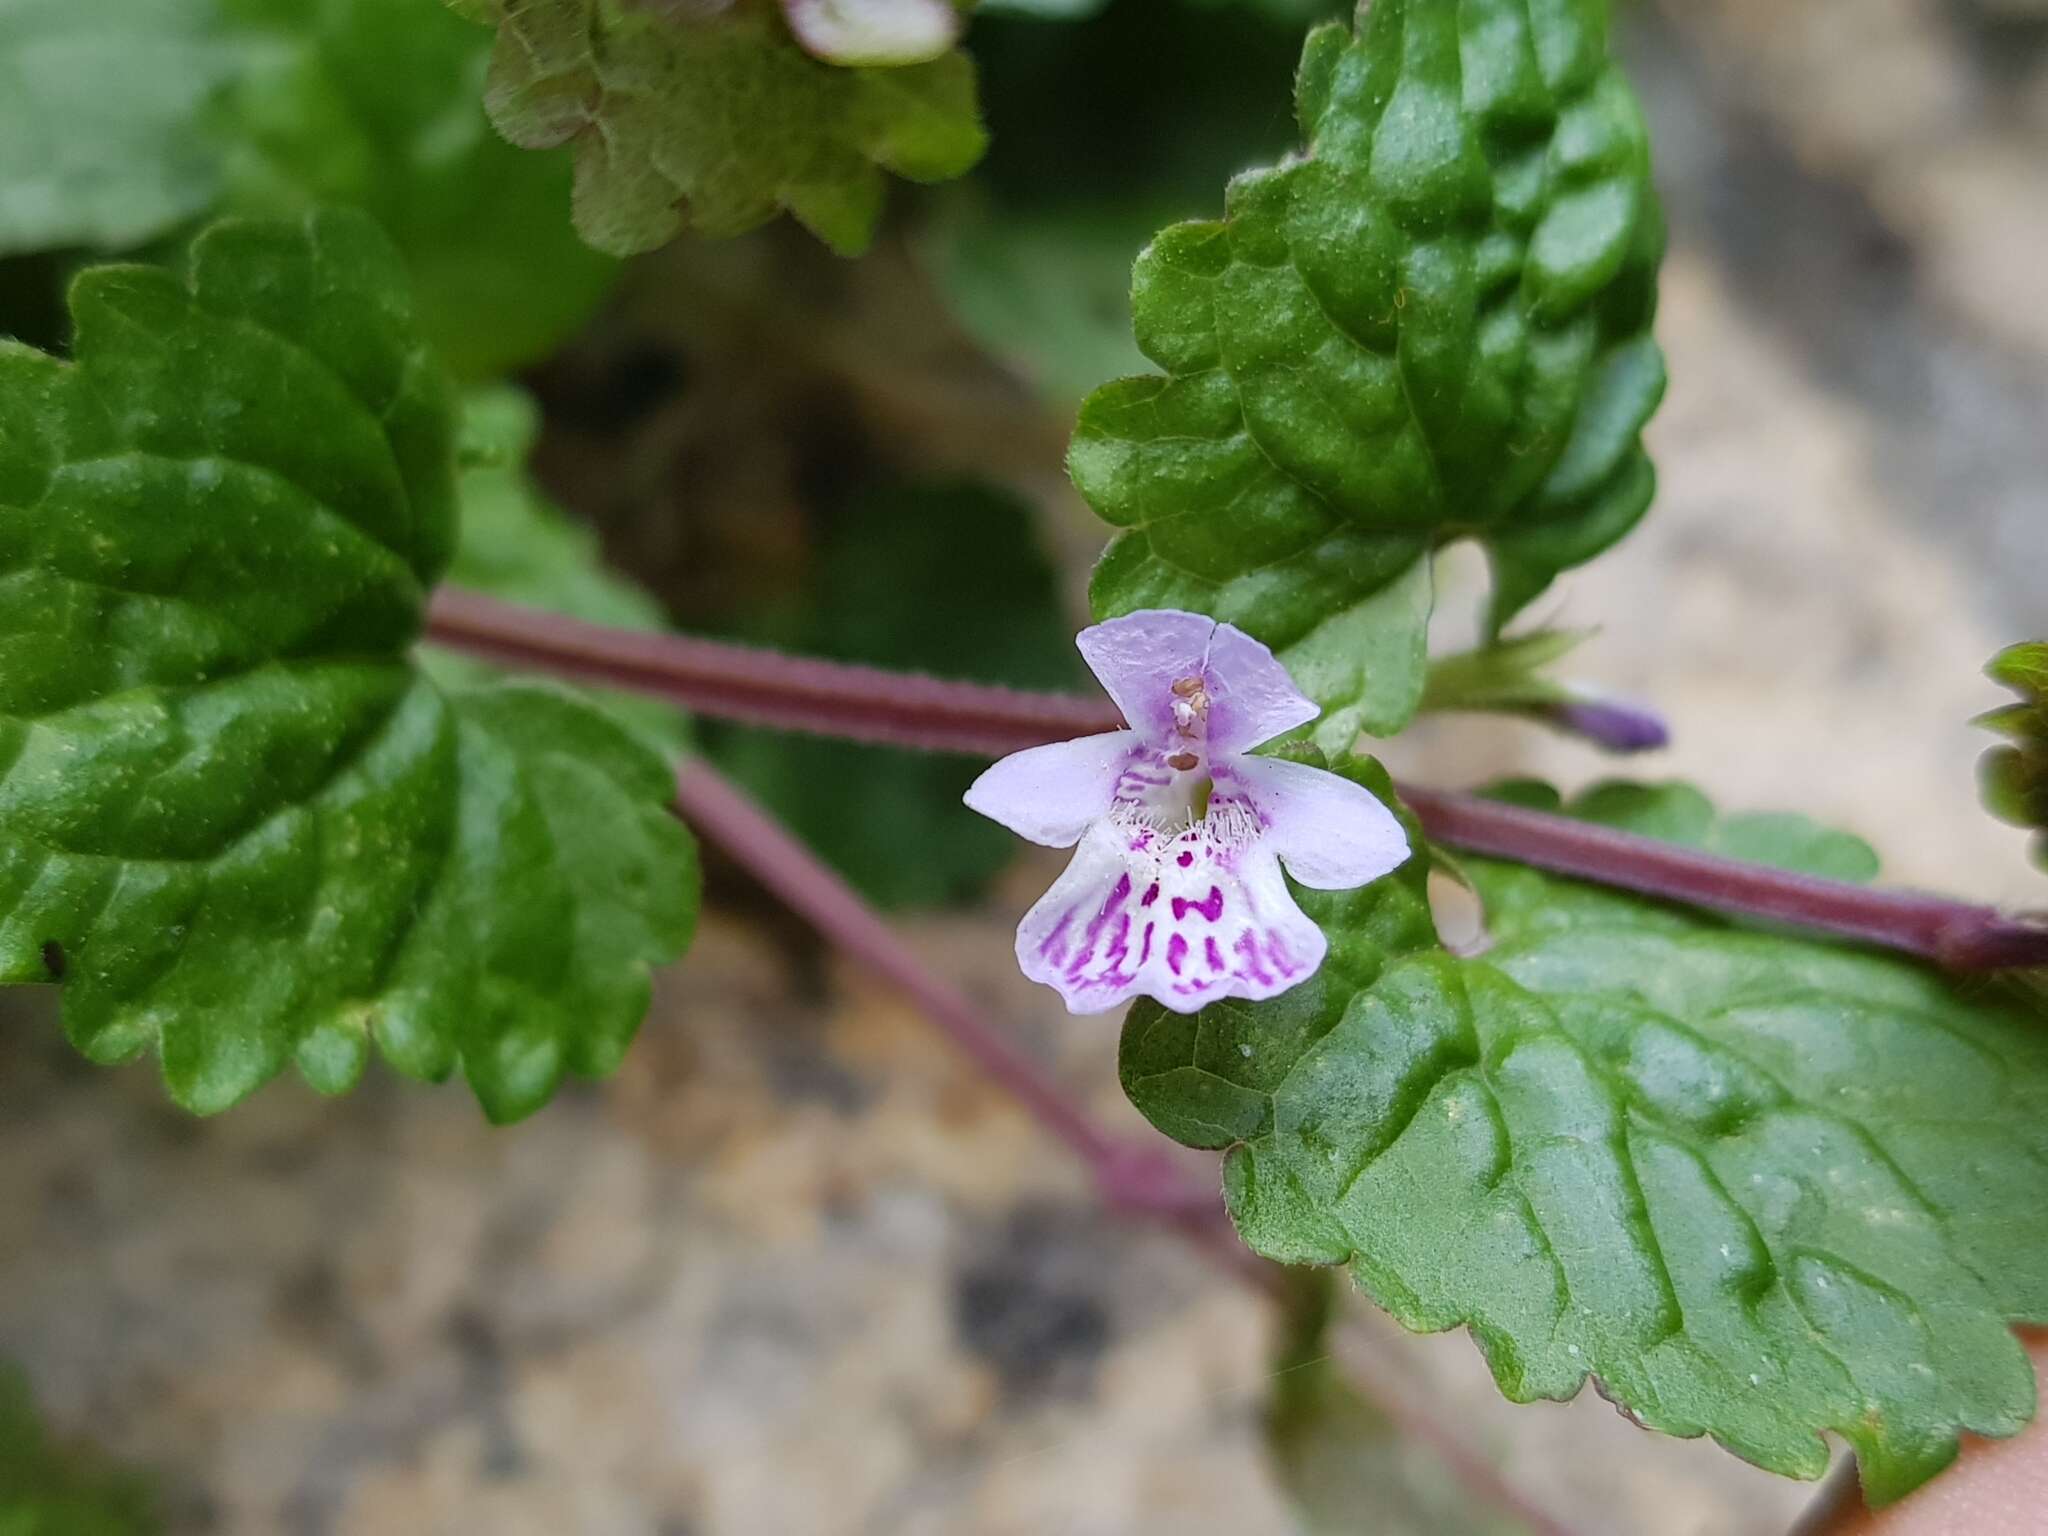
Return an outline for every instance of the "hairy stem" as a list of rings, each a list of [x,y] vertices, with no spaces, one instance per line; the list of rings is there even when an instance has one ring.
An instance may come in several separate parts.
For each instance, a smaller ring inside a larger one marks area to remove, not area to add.
[[[855,891],[739,789],[701,762],[688,762],[678,768],[676,809],[703,837],[850,955],[901,990],[937,1029],[1085,1162],[1108,1203],[1170,1226],[1220,1266],[1272,1297],[1280,1294],[1281,1274],[1238,1243],[1214,1185],[1192,1181],[1166,1150],[1120,1143],[1067,1097],[1055,1081],[1000,1034],[963,993],[925,967],[915,953]],[[1431,1447],[1474,1495],[1505,1511],[1538,1536],[1572,1536],[1568,1530],[1527,1499],[1449,1425],[1380,1386],[1363,1360],[1369,1346],[1357,1328],[1346,1328],[1331,1340],[1331,1351],[1350,1369],[1355,1387],[1382,1409],[1401,1432]]]
[[[1857,885],[1753,864],[1519,806],[1403,783],[1398,789],[1431,838],[1457,848],[1713,910],[1779,921],[1909,952],[1954,971],[1981,972],[2048,964],[2048,926],[1937,896]]]
[[[1183,1163],[1162,1146],[1128,1145],[1095,1122],[1048,1074],[1007,1039],[963,992],[930,971],[892,928],[853,888],[736,786],[700,760],[683,763],[677,772],[677,810],[710,843],[720,848],[758,882],[838,946],[901,991],[955,1045],[1087,1165],[1109,1204],[1170,1214],[1220,1214],[1220,1192],[1213,1182],[1190,1179]]]
[[[710,640],[609,629],[444,588],[429,606],[428,638],[491,660],[660,697],[707,715],[864,741],[990,755],[1120,727],[1122,721],[1108,699],[1026,692],[792,656]],[[1399,785],[1430,837],[1446,845],[1679,902],[1777,921],[1904,951],[1959,972],[2048,967],[2048,925],[1936,896],[1855,885],[1775,870],[1466,794]]]
[[[1119,727],[1121,721],[1109,701],[1027,692],[804,657],[702,638],[608,628],[446,587],[436,592],[429,607],[427,633],[433,641],[495,662],[658,697],[707,716],[846,739],[980,755],[998,755],[1031,745]]]

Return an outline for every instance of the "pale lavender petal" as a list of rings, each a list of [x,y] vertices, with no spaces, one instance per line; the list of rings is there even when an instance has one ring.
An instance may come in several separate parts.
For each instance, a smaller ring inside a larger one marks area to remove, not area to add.
[[[1117,731],[1029,749],[1001,759],[978,777],[963,797],[967,806],[1037,844],[1065,848],[1078,842],[1091,822],[1107,814],[1126,766],[1145,752],[1135,732]]]
[[[1206,616],[1172,610],[1143,610],[1085,629],[1076,641],[1087,662],[1133,728],[1157,741],[1174,729],[1172,685],[1186,677],[1200,677],[1209,700],[1207,739],[1213,752],[1241,752],[1316,718],[1320,708],[1302,695],[1271,650],[1239,629]]]
[[[1172,684],[1184,677],[1204,675],[1211,638],[1219,626],[1211,617],[1173,610],[1142,610],[1083,629],[1075,640],[1082,656],[1131,727],[1154,742],[1165,739],[1174,729]]]
[[[1267,646],[1229,624],[1218,624],[1207,655],[1208,690],[1211,697],[1208,740],[1214,754],[1243,753],[1316,718],[1321,709],[1299,691],[1289,673]]]
[[[1295,762],[1272,758],[1236,757],[1213,764],[1215,788],[1210,804],[1211,816],[1237,802],[1247,802],[1262,831],[1263,844],[1285,863],[1288,873],[1301,884],[1316,889],[1351,889],[1368,883],[1405,863],[1411,852],[1404,828],[1388,808],[1365,788],[1337,774]]]
[[[1324,959],[1328,941],[1295,905],[1270,849],[1218,840],[1206,824],[1175,834],[1106,821],[1090,830],[1064,874],[1026,916],[1018,931],[1017,956],[1025,975],[1055,988],[1073,1013],[1104,1012],[1146,994],[1178,1012],[1191,1012],[1223,998],[1263,999],[1287,990],[1312,974]]]
[[[960,34],[961,16],[947,0],[782,0],[789,27],[803,49],[816,58],[839,65],[903,65],[936,59],[951,48]]]

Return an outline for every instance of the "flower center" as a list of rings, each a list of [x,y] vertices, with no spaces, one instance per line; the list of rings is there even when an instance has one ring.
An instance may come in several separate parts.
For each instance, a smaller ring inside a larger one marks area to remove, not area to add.
[[[1172,735],[1150,762],[1125,776],[1117,798],[1117,814],[1135,826],[1174,836],[1204,825],[1209,819],[1213,785],[1208,758],[1207,738],[1211,701],[1203,677],[1191,674],[1171,684]]]

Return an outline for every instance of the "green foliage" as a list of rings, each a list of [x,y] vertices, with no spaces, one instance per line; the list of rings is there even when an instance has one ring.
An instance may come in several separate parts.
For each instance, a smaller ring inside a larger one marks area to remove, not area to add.
[[[318,205],[348,204],[373,213],[406,257],[421,326],[443,360],[463,377],[491,377],[544,355],[585,320],[610,285],[616,265],[579,242],[562,215],[572,174],[568,156],[523,154],[494,133],[477,99],[489,49],[489,36],[427,0],[219,0],[235,39],[238,67],[217,115],[229,208],[248,213],[295,214]]]
[[[1488,790],[1490,797],[1708,851],[1735,859],[1848,882],[1868,883],[1879,871],[1878,855],[1865,840],[1792,813],[1718,813],[1704,794],[1686,784],[1645,784],[1616,780],[1594,785],[1567,804],[1553,787],[1536,781],[1505,781]]]
[[[806,653],[973,680],[1058,689],[1078,681],[1070,628],[1061,614],[1054,571],[1039,548],[1028,508],[1004,493],[969,483],[873,492],[850,503],[825,533],[798,616],[765,638]],[[1015,855],[1015,838],[965,808],[961,797],[984,763],[788,734],[727,729],[712,735],[711,756],[870,898],[885,906],[935,905],[966,898]]]
[[[5,0],[0,5],[0,255],[66,247],[134,248],[165,233],[207,208],[218,191],[218,164],[200,125],[202,106],[229,68],[229,55],[212,29],[206,0]]]
[[[1544,629],[1511,638],[1499,639],[1471,651],[1431,659],[1420,707],[1423,711],[1529,711],[1568,702],[1573,696],[1568,687],[1555,679],[1548,670],[1589,638],[1589,632]]]
[[[687,228],[711,236],[738,234],[786,210],[836,250],[850,255],[866,247],[881,213],[887,170],[914,180],[942,180],[964,173],[986,145],[976,106],[972,64],[957,50],[925,64],[842,69],[804,54],[768,0],[744,0],[697,16],[677,6],[628,8],[608,0],[451,0],[456,10],[499,27],[485,99],[493,121],[509,140],[528,149],[576,143],[574,223],[590,245],[622,256],[660,246]]]
[[[1120,1071],[1131,1098],[1160,1129],[1191,1145],[1226,1148],[1226,1196],[1243,1237],[1257,1251],[1293,1263],[1349,1264],[1359,1283],[1408,1328],[1471,1328],[1505,1393],[1516,1400],[1571,1397],[1591,1374],[1631,1417],[1670,1434],[1706,1434],[1767,1469],[1813,1478],[1827,1465],[1821,1430],[1835,1429],[1856,1449],[1869,1496],[1896,1499],[1949,1462],[1960,1430],[2010,1435],[2032,1414],[2034,1382],[2007,1324],[2048,1319],[2048,1226],[2027,1216],[2048,1192],[2048,1038],[2039,1019],[1899,960],[1760,931],[1491,861],[1465,861],[1485,904],[1491,948],[1463,959],[1435,946],[1419,870],[1405,869],[1358,893],[1298,893],[1332,938],[1331,961],[1306,985],[1263,1005],[1224,1004],[1187,1019],[1141,1002],[1126,1021]],[[1629,829],[1840,874],[1858,849],[1789,817],[1715,824],[1691,790],[1609,786],[1576,810]]]
[[[1071,403],[1087,393],[1102,377],[1143,365],[1128,332],[1128,276],[1131,257],[1161,221],[1144,210],[1090,202],[1042,209],[1016,208],[995,202],[959,215],[935,228],[926,245],[939,287],[960,322],[976,340],[1051,400]]]
[[[405,254],[421,325],[444,360],[466,377],[486,377],[535,360],[586,319],[611,282],[616,265],[580,243],[561,217],[572,176],[568,155],[526,155],[502,141],[477,102],[491,44],[487,34],[423,0],[14,0],[0,6],[0,254],[70,246],[122,251],[170,236],[209,211],[292,216],[320,205],[351,204],[374,214]]]
[[[216,226],[194,245],[189,284],[155,267],[89,269],[72,288],[76,362],[0,344],[0,907],[0,982],[61,982],[67,1033],[95,1061],[123,1061],[155,1045],[173,1098],[201,1113],[227,1107],[293,1060],[317,1089],[345,1090],[363,1071],[371,1037],[402,1072],[439,1080],[459,1065],[493,1118],[510,1119],[543,1103],[564,1074],[613,1068],[647,1007],[649,969],[686,945],[697,905],[692,843],[667,811],[668,767],[616,724],[559,690],[507,686],[444,691],[411,661],[425,594],[447,563],[455,530],[451,392],[410,323],[398,254],[355,213]]]
[[[460,456],[465,465],[458,480],[461,537],[445,580],[503,599],[612,627],[656,631],[669,627],[662,607],[651,595],[605,567],[594,535],[550,504],[524,468],[538,430],[538,414],[529,396],[507,385],[474,392],[465,402]],[[643,696],[604,692],[592,696],[657,750],[672,754],[686,746],[688,735],[683,716],[674,708]],[[432,651],[423,659],[438,678],[465,684],[497,675],[494,669],[455,654]]]
[[[974,49],[989,120],[1002,126],[967,195],[949,199],[924,242],[941,297],[974,337],[1044,395],[1063,417],[1101,380],[1146,366],[1131,336],[1130,288],[1132,259],[1162,225],[1206,210],[1218,185],[1237,170],[1286,153],[1292,126],[1268,88],[1298,57],[1303,22],[1278,22],[1257,5],[1208,6],[1200,0],[1120,0],[1078,27],[1052,27],[996,12],[986,0],[976,10]]]
[[[1305,1536],[1517,1536],[1526,1526],[1485,1509],[1427,1444],[1410,1435],[1354,1387],[1327,1347],[1328,1327],[1338,1312],[1336,1289],[1327,1270],[1299,1269],[1286,1272],[1281,1321],[1283,1331],[1266,1422],[1266,1437],[1280,1480],[1297,1504]]]
[[[133,1473],[108,1465],[95,1456],[52,1444],[39,1418],[25,1376],[15,1368],[0,1365],[0,1536],[143,1536],[160,1529],[148,1488]]]
[[[1353,34],[1333,24],[1310,35],[1296,88],[1306,154],[1231,182],[1224,219],[1170,227],[1139,258],[1132,288],[1137,343],[1165,373],[1108,384],[1084,404],[1069,460],[1077,486],[1118,534],[1097,569],[1092,594],[1098,616],[1163,605],[1212,612],[1269,642],[1326,712],[1316,739],[1339,748],[1360,728],[1391,732],[1412,715],[1424,684],[1429,550],[1459,536],[1484,541],[1495,567],[1495,630],[1562,571],[1619,539],[1647,507],[1653,476],[1638,435],[1663,390],[1663,361],[1649,333],[1663,235],[1640,112],[1608,50],[1603,0],[1376,0]]]
[[[2008,743],[1985,752],[1979,762],[1979,785],[1985,805],[2001,821],[2038,831],[2032,846],[2034,861],[2048,871],[2048,641],[2013,645],[1998,655],[1987,668],[1988,677],[2018,694],[2019,701],[1979,716],[1976,723],[2007,738]]]

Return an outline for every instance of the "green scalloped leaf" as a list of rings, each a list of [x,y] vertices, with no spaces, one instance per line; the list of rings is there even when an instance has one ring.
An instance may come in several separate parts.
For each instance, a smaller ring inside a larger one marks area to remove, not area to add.
[[[412,659],[426,592],[447,562],[455,528],[451,394],[414,332],[398,255],[366,217],[352,213],[217,225],[194,245],[189,283],[154,267],[91,268],[72,287],[76,362],[0,342],[0,982],[60,982],[67,1034],[92,1059],[115,1063],[155,1047],[173,1098],[200,1113],[226,1108],[291,1062],[321,1091],[345,1090],[362,1072],[372,1039],[401,1072],[436,1080],[460,1067],[493,1119],[511,1119],[542,1104],[565,1074],[614,1068],[647,1008],[650,969],[686,946],[697,906],[693,843],[666,809],[673,782],[661,757],[568,692],[523,685],[443,690]]]
[[[1461,536],[1481,540],[1495,566],[1495,631],[1562,570],[1592,557],[1626,533],[1648,506],[1654,478],[1639,437],[1664,388],[1663,359],[1650,335],[1663,233],[1641,113],[1608,48],[1605,0],[1375,0],[1353,32],[1335,23],[1310,34],[1296,88],[1305,153],[1231,182],[1223,219],[1171,226],[1139,257],[1132,286],[1136,340],[1163,374],[1118,381],[1084,404],[1069,457],[1076,486],[1118,533],[1097,570],[1091,593],[1098,618],[1158,605],[1213,613],[1270,643],[1325,711],[1315,739],[1334,751],[1363,729],[1389,734],[1414,714],[1424,685],[1429,551]]]
[[[1190,1145],[1223,1148],[1229,1208],[1250,1247],[1288,1263],[1348,1264],[1361,1286],[1409,1329],[1469,1327],[1510,1399],[1570,1398],[1588,1379],[1641,1424],[1676,1435],[1706,1435],[1771,1471],[1814,1478],[1827,1466],[1826,1429],[1850,1441],[1873,1501],[1899,1498],[1953,1459],[1960,1430],[2009,1436],[2032,1416],[2035,1384],[2010,1324],[2048,1320],[2048,1225],[2033,1216],[2048,1195],[2048,1033],[2039,1014],[1894,958],[1764,932],[1486,859],[1461,860],[1484,900],[1491,948],[1465,959],[1435,945],[1419,870],[1405,869],[1358,893],[1298,893],[1332,938],[1331,960],[1312,981],[1266,1004],[1220,1004],[1187,1019],[1145,1002],[1133,1007],[1122,1038],[1121,1075],[1132,1100],[1161,1130]],[[1718,822],[1695,791],[1608,785],[1575,810],[1647,835],[1771,854],[1790,867],[1840,872],[1857,850],[1791,817]]]
[[[574,225],[592,246],[619,256],[652,249],[688,230],[712,236],[736,235],[786,211],[841,254],[855,254],[868,245],[883,208],[885,171],[922,182],[963,175],[985,150],[971,61],[957,50],[929,62],[895,67],[837,67],[803,53],[769,0],[742,0],[697,14],[684,6],[627,7],[616,0],[448,0],[457,11],[499,28],[485,100],[493,121],[508,140],[527,149],[576,144]]]
[[[2012,825],[2037,831],[2031,846],[2034,863],[2048,872],[2048,640],[2011,645],[1986,667],[1988,677],[2018,694],[2018,702],[1979,715],[1975,723],[2006,738],[2006,743],[1984,753],[1979,762],[1979,784],[1984,805],[1997,818]]]

